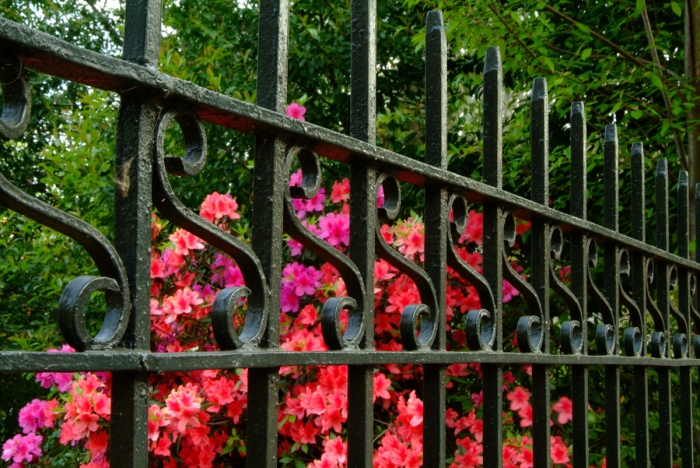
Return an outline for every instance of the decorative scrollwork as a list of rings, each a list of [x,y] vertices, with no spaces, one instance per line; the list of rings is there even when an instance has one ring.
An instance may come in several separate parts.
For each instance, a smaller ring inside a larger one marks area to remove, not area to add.
[[[117,346],[121,341],[127,329],[131,307],[130,296],[126,272],[117,251],[101,232],[89,224],[27,194],[16,187],[0,174],[0,204],[74,239],[84,247],[95,263],[101,276],[81,276],[72,280],[64,290],[59,302],[59,329],[69,345],[79,351],[108,349]],[[6,140],[14,139],[22,135],[30,118],[31,102],[30,88],[21,62],[15,57],[1,57],[0,62],[0,82],[2,86],[4,101],[0,122],[0,137]],[[106,301],[106,311],[102,327],[95,337],[91,337],[85,325],[85,306],[91,294],[97,291],[104,291]]]
[[[641,327],[645,326],[641,309],[638,305],[624,289],[620,277],[631,275],[630,257],[627,249],[620,249],[617,256],[618,267],[620,275],[617,280],[619,295],[622,304],[626,307],[630,314],[630,321],[631,325],[625,329],[623,339],[625,354],[628,356],[640,356],[643,348]]]
[[[688,357],[689,347],[688,337],[690,336],[690,328],[685,316],[675,307],[672,301],[669,301],[669,307],[671,315],[675,318],[680,332],[673,335],[673,357],[677,359]],[[678,285],[678,272],[675,266],[669,267],[669,287],[670,291],[675,290]]]
[[[27,77],[22,62],[16,57],[0,56],[0,84],[2,88],[4,102],[2,112],[0,116],[0,138],[7,140],[15,139],[23,134],[29,122],[31,111],[31,92]]]
[[[597,245],[594,239],[590,238],[587,241],[588,260],[589,264],[587,283],[587,292],[592,299],[602,316],[603,323],[598,325],[596,332],[596,344],[599,354],[606,355],[613,355],[617,353],[617,348],[615,328],[617,325],[615,322],[613,310],[610,304],[596,285],[591,271],[597,264],[598,258],[597,249]]]
[[[357,300],[365,297],[365,288],[360,271],[349,258],[305,227],[297,218],[292,202],[292,198],[313,198],[320,189],[321,178],[319,160],[315,152],[308,148],[294,145],[288,150],[286,162],[287,174],[291,170],[291,166],[295,159],[300,163],[302,174],[301,186],[287,187],[284,211],[284,231],[321,259],[329,263],[339,272],[345,283],[349,297],[339,297],[328,299],[323,306],[321,313],[322,334],[326,345],[330,350],[349,349],[356,348],[360,343],[364,335],[364,307],[358,307]],[[342,334],[340,314],[343,309],[349,310],[349,318],[346,330]]]
[[[664,319],[664,315],[658,306],[651,294],[651,289],[654,279],[654,260],[649,258],[645,263],[645,271],[647,283],[646,289],[647,299],[647,309],[651,316],[656,330],[652,334],[649,346],[652,356],[658,358],[662,358],[667,356],[667,333]]]
[[[517,331],[518,347],[523,352],[541,352],[544,341],[544,333],[543,329],[544,323],[542,306],[534,288],[515,271],[509,262],[506,246],[513,248],[517,235],[515,218],[512,213],[505,211],[502,218],[504,234],[504,245],[501,250],[502,254],[503,276],[508,281],[517,289],[525,301],[531,315],[522,317],[518,320]]]
[[[454,218],[450,223],[450,229],[447,233],[447,263],[456,273],[464,278],[476,289],[482,309],[468,311],[466,318],[466,338],[469,348],[473,350],[490,350],[494,344],[496,335],[494,315],[496,311],[495,301],[487,280],[458,255],[452,236],[459,237],[466,231],[468,217],[467,202],[463,196],[451,195],[448,205]]]
[[[564,239],[562,229],[558,226],[551,226],[549,229],[550,243],[550,252],[551,260],[549,264],[549,275],[550,285],[553,290],[564,302],[569,310],[569,314],[571,319],[566,321],[562,324],[560,338],[562,351],[566,354],[580,354],[583,349],[583,342],[582,325],[584,321],[581,306],[577,298],[571,291],[559,278],[555,271],[554,260],[561,260],[561,255],[563,251]]]
[[[377,222],[375,229],[375,243],[378,256],[383,259],[413,280],[417,287],[423,304],[414,304],[406,306],[402,312],[400,323],[400,333],[404,349],[410,351],[429,348],[435,339],[437,331],[437,319],[439,309],[435,289],[429,277],[423,270],[390,247],[384,239]],[[398,214],[400,206],[400,190],[397,178],[387,174],[382,174],[377,181],[377,187],[381,186],[384,190],[384,206],[377,209],[379,218],[388,221],[395,219]],[[417,329],[417,322],[422,317],[420,333]]]
[[[198,216],[182,204],[175,194],[168,180],[168,173],[176,175],[195,175],[201,171],[206,161],[206,135],[201,121],[195,114],[179,109],[169,109],[162,114],[157,127],[154,158],[153,191],[154,204],[162,216],[174,224],[192,233],[225,253],[235,260],[241,271],[246,287],[227,288],[219,292],[212,310],[212,326],[215,338],[221,349],[226,350],[256,347],[260,341],[267,325],[268,311],[268,289],[261,263],[251,248],[240,240]],[[164,150],[165,130],[174,119],[179,124],[185,141],[185,154],[184,158],[166,157]],[[238,301],[247,296],[247,314],[242,333],[238,334],[233,325],[233,314]]]
[[[700,335],[697,334],[700,332],[700,313],[698,310],[696,305],[697,301],[697,277],[695,273],[689,273],[690,289],[690,312],[695,334],[692,341],[694,354],[695,357],[700,356]]]

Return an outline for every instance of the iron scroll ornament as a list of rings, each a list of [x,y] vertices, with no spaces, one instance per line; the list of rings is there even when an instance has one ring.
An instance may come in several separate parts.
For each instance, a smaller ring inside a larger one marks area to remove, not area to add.
[[[518,346],[521,352],[533,353],[541,353],[544,341],[544,332],[543,327],[548,325],[544,323],[541,303],[533,287],[514,270],[509,261],[506,247],[514,247],[517,235],[515,217],[511,212],[504,211],[502,218],[504,237],[504,244],[501,249],[504,279],[510,282],[519,292],[525,301],[531,315],[522,317],[518,320],[517,331]]]
[[[562,352],[565,354],[580,354],[583,350],[583,338],[582,327],[584,322],[582,309],[578,300],[571,290],[560,280],[554,269],[554,260],[560,260],[563,250],[564,239],[562,229],[557,225],[549,227],[550,245],[549,278],[551,287],[558,296],[562,299],[569,310],[569,314],[572,319],[562,323],[560,337]]]
[[[644,327],[644,319],[642,311],[634,299],[624,290],[621,279],[622,276],[631,276],[631,270],[630,255],[626,249],[620,249],[618,253],[618,270],[621,276],[617,279],[619,295],[621,302],[627,309],[630,315],[630,326],[625,329],[623,341],[625,354],[632,357],[641,356],[643,348],[641,327]]]
[[[459,237],[466,231],[468,219],[467,201],[464,197],[457,195],[452,195],[448,203],[454,219],[450,222],[450,229],[447,233],[447,264],[470,283],[476,289],[482,309],[468,311],[465,321],[466,338],[469,348],[476,351],[481,350],[491,350],[495,342],[496,330],[494,317],[496,312],[496,305],[488,281],[471,266],[460,257],[454,244],[453,237]]]
[[[122,340],[127,329],[131,308],[130,296],[126,271],[115,248],[100,231],[88,223],[64,212],[21,191],[0,174],[0,204],[75,240],[86,250],[93,260],[101,276],[81,276],[72,280],[64,290],[59,301],[58,322],[60,331],[68,344],[78,351],[110,349],[118,345]],[[2,86],[4,102],[0,123],[0,137],[5,140],[11,140],[21,136],[26,129],[31,113],[31,97],[30,88],[21,62],[16,58],[0,58],[0,82]],[[85,324],[85,306],[91,294],[98,291],[105,292],[106,310],[101,329],[94,337],[90,336]]]
[[[669,300],[669,307],[670,313],[674,318],[678,324],[679,332],[673,335],[672,345],[674,358],[679,359],[688,357],[689,351],[689,344],[690,328],[685,316],[677,309],[671,300]],[[668,271],[669,277],[669,290],[672,291],[676,289],[678,285],[678,272],[675,266],[671,266]]]
[[[434,341],[437,334],[438,306],[436,291],[427,273],[388,245],[381,234],[379,223],[375,223],[375,244],[378,256],[407,276],[414,282],[418,290],[422,303],[407,305],[402,312],[400,322],[400,333],[403,346],[405,350],[412,351],[429,349]],[[381,174],[377,181],[377,190],[382,186],[384,191],[384,206],[377,208],[378,218],[387,221],[393,221],[398,215],[400,206],[400,189],[398,181],[394,176],[387,174]],[[417,321],[422,318],[420,333],[417,327]]]
[[[652,334],[649,346],[652,356],[658,358],[662,358],[667,357],[668,350],[667,335],[668,335],[664,319],[664,315],[651,295],[651,291],[654,279],[654,260],[648,257],[645,262],[645,269],[646,281],[647,309],[651,316],[654,323],[655,330]]]
[[[598,262],[597,244],[594,238],[587,238],[586,242],[587,246],[588,269],[587,270],[586,289],[588,294],[593,301],[601,315],[603,323],[597,326],[595,340],[598,354],[603,355],[613,355],[617,353],[616,332],[615,328],[617,325],[615,321],[612,307],[595,283],[592,273],[592,269],[596,267]]]
[[[244,348],[256,348],[262,338],[267,324],[268,312],[268,289],[261,263],[251,248],[240,240],[197,215],[182,204],[175,194],[168,180],[168,173],[179,176],[196,175],[203,169],[206,161],[206,135],[201,120],[194,114],[184,109],[174,108],[163,112],[157,126],[154,160],[153,187],[153,203],[162,216],[177,226],[190,232],[233,258],[241,270],[246,286],[227,288],[219,292],[213,304],[211,313],[212,327],[217,344],[223,350],[232,350]],[[164,149],[165,132],[168,126],[173,120],[179,124],[185,141],[185,154],[183,158],[166,156]],[[234,326],[234,315],[237,304],[242,298],[247,298],[247,315],[241,334],[237,332]]]
[[[294,160],[298,161],[301,166],[302,175],[301,186],[287,186],[284,207],[284,231],[315,255],[332,265],[341,274],[349,296],[329,298],[324,304],[321,313],[321,327],[325,344],[331,350],[350,349],[357,348],[364,335],[364,309],[358,306],[358,299],[365,297],[365,289],[360,271],[349,258],[305,227],[297,217],[291,199],[309,199],[314,197],[320,189],[321,177],[319,159],[314,151],[306,147],[294,146],[288,150],[286,158],[286,174],[290,172]],[[343,309],[349,310],[349,318],[346,330],[342,333],[340,315]]]

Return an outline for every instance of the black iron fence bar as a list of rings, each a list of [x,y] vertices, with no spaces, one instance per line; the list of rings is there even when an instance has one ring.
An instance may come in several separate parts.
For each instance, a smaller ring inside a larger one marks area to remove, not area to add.
[[[256,133],[253,204],[253,249],[260,260],[267,283],[268,293],[268,304],[278,304],[280,299],[281,257],[282,253],[283,221],[281,215],[283,208],[286,177],[285,173],[284,143],[281,139]],[[287,98],[288,22],[290,5],[288,0],[263,0],[260,4],[258,39],[259,56],[256,105],[279,114],[284,112]],[[279,368],[271,366],[249,369],[249,415],[248,422],[249,440],[257,442],[247,445],[248,456],[246,462],[247,467],[257,466],[271,468],[277,465],[277,414],[279,386]],[[280,329],[280,308],[268,307],[267,325],[262,344],[264,348],[275,349],[279,347]]]
[[[441,11],[430,11],[427,16],[426,27],[425,97],[426,107],[426,146],[425,163],[443,169],[447,169],[447,132],[448,120],[447,111],[448,105],[447,88],[447,39]],[[424,465],[429,466],[445,466],[446,448],[445,412],[446,408],[446,365],[424,365],[423,391],[424,399],[424,446],[431,449],[424,452]],[[449,227],[448,192],[438,184],[427,184],[425,188],[425,269],[434,285],[447,284],[447,237],[450,231]],[[445,351],[446,345],[446,288],[436,287],[436,293],[439,310],[435,311],[437,331],[432,349]]]
[[[572,103],[570,120],[571,128],[571,172],[570,176],[571,186],[571,214],[585,220],[587,216],[587,135],[585,109],[582,102]],[[572,370],[572,390],[573,442],[573,460],[575,468],[589,466],[588,447],[589,443],[588,424],[588,367],[583,365],[573,365]],[[588,355],[588,326],[581,326],[587,322],[588,306],[587,282],[588,276],[588,252],[585,233],[572,231],[570,248],[571,258],[571,290],[580,305],[580,317],[572,317],[581,327],[581,355]]]
[[[649,466],[649,431],[648,410],[649,406],[648,387],[648,373],[646,367],[634,367],[635,394],[635,434],[636,464],[638,468]],[[646,242],[645,211],[645,183],[643,146],[635,143],[632,147],[631,163],[632,189],[632,206],[631,210],[632,226],[632,236],[642,242]],[[633,292],[632,296],[641,311],[646,311],[646,277],[644,257],[642,253],[636,252],[631,255],[631,268]],[[641,355],[646,355],[646,340],[647,336],[645,324],[638,320],[631,320],[631,325],[638,327],[641,333]]]
[[[118,119],[115,166],[122,182],[115,190],[114,236],[116,247],[124,263],[128,274],[133,311],[130,317],[124,346],[139,351],[150,351],[150,316],[141,312],[150,306],[150,292],[146,286],[150,280],[149,264],[143,260],[150,257],[150,230],[152,206],[152,165],[154,150],[154,136],[160,110],[144,89],[122,96]],[[148,462],[148,373],[142,369],[131,372],[112,372],[112,413],[110,425],[110,462],[112,466],[146,466]],[[160,0],[145,0],[137,2],[127,2],[125,13],[124,63],[132,63],[154,69],[158,66],[162,7]]]
[[[352,0],[351,6],[351,74],[350,136],[358,141],[374,148],[376,136],[376,0]],[[377,180],[378,175],[377,168],[365,162],[353,161],[350,165],[351,180],[350,247],[350,259],[358,268],[362,278],[365,294],[360,298],[364,331],[360,344],[360,350],[372,350],[374,346],[373,324],[374,320],[374,308],[373,299],[369,293],[374,287],[375,235],[375,223]],[[374,366],[364,364],[348,366],[348,418],[347,422],[348,440],[348,462],[349,466],[371,466],[373,453],[373,384]]]

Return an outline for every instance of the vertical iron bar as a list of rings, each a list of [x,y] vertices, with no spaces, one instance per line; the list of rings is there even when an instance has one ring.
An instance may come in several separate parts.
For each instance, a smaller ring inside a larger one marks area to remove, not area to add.
[[[693,404],[691,367],[680,367],[680,378],[681,431],[682,435],[681,446],[682,467],[692,467],[694,455],[693,450]],[[684,258],[690,258],[689,243],[689,195],[688,174],[685,170],[679,174],[677,207],[678,213],[677,223],[678,241],[678,255]],[[687,327],[679,332],[686,334],[686,338],[691,342],[691,322],[690,305],[691,297],[689,272],[684,269],[679,269],[678,274],[679,289],[678,293],[679,301],[679,311],[685,319]]]
[[[483,151],[484,156],[483,167],[483,177],[484,183],[498,188],[502,188],[502,124],[503,120],[502,105],[502,68],[499,47],[488,47],[486,51],[484,70]],[[493,350],[502,351],[502,288],[503,274],[501,258],[504,241],[502,218],[503,209],[497,203],[487,202],[483,208],[483,273],[490,286],[496,306],[493,319],[495,324],[495,341]],[[503,406],[502,395],[502,367],[496,364],[484,364],[482,368],[483,372],[483,456],[484,466],[488,468],[502,468],[502,410]]]
[[[132,312],[124,345],[138,350],[150,351],[150,248],[152,200],[151,196],[153,148],[158,109],[148,94],[136,90],[122,96],[118,120],[115,167],[123,182],[115,188],[114,238],[116,247],[127,271],[132,303]],[[130,467],[146,467],[148,463],[148,374],[144,372],[112,372],[112,403],[109,460],[111,466]],[[161,19],[161,0],[130,0],[126,2],[124,47],[123,54],[125,60],[152,68],[157,67],[159,54]]]
[[[620,367],[608,364],[605,369],[606,453],[607,466],[611,468],[621,468],[620,437]],[[604,223],[606,228],[616,231],[619,229],[618,215],[619,205],[618,182],[618,142],[616,125],[606,125],[604,147]],[[604,249],[604,282],[605,296],[612,309],[615,345],[615,354],[619,345],[618,329],[619,319],[619,268],[617,260],[618,250],[617,245],[607,243]]]
[[[548,207],[549,197],[548,115],[549,111],[546,78],[534,79],[531,101],[531,151],[532,181],[532,201]],[[532,242],[532,284],[542,305],[542,330],[544,342],[542,352],[546,354],[550,353],[549,332],[549,293],[550,243],[547,219],[533,219],[531,236]],[[533,399],[533,434],[534,466],[540,468],[550,467],[550,418],[549,365],[532,365],[533,393],[538,396]]]
[[[648,468],[650,463],[649,452],[648,411],[649,407],[648,386],[648,375],[647,368],[643,366],[633,366],[634,372],[635,438],[635,463],[637,468]],[[644,155],[642,143],[633,143],[631,153],[632,179],[632,212],[632,237],[642,242],[646,242],[645,185]],[[638,327],[641,332],[642,356],[646,356],[646,326],[644,318],[646,313],[647,284],[644,257],[643,253],[635,252],[631,256],[632,296],[641,312],[642,318],[641,322],[631,321],[630,325]]]
[[[659,454],[658,466],[662,468],[669,468],[673,467],[672,458],[671,389],[670,368],[666,367],[657,368],[659,391],[659,432],[658,436]],[[656,200],[657,204],[656,229],[656,244],[658,248],[669,251],[668,200],[669,196],[668,177],[668,165],[666,159],[660,159],[657,166],[656,183]],[[668,269],[667,263],[659,260],[656,263],[655,281],[657,286],[657,304],[663,315],[664,330],[667,346],[666,354],[662,358],[668,357],[668,349],[671,345],[669,330],[669,307],[670,303]]]
[[[587,134],[584,102],[576,102],[572,104],[570,121],[571,125],[571,214],[585,220],[587,216],[586,196],[587,188]],[[588,366],[573,365],[572,370],[573,440],[573,458],[574,468],[589,468],[588,445]],[[582,331],[583,354],[588,354],[587,294],[586,290],[587,282],[588,260],[586,241],[585,235],[580,232],[573,232],[571,238],[571,285],[572,291],[580,303],[583,316]]]
[[[372,145],[376,144],[376,0],[352,0],[351,11],[351,96],[350,135]],[[375,252],[374,235],[377,219],[376,215],[377,175],[374,166],[363,163],[353,163],[351,169],[350,230],[350,258],[358,267],[364,278],[366,295],[363,299],[364,309],[365,337],[360,346],[364,349],[372,351],[374,334],[374,270]],[[373,366],[349,366],[348,417],[348,468],[368,468],[372,466],[373,444]]]
[[[262,345],[268,348],[277,348],[279,344],[280,312],[280,297],[283,225],[282,216],[284,189],[287,178],[284,172],[284,142],[270,135],[256,135],[253,202],[253,248],[260,260],[268,283],[270,297],[267,326]],[[282,113],[286,106],[287,83],[287,61],[289,6],[289,0],[262,0],[260,4],[259,21],[257,87],[256,105]],[[278,368],[257,368],[248,370],[248,406],[246,467],[271,467],[277,466],[277,446]]]
[[[426,27],[426,163],[447,170],[447,43],[441,10],[435,10],[428,13]],[[433,283],[437,294],[437,302],[440,308],[437,315],[437,334],[432,349],[445,350],[446,262],[448,209],[447,204],[447,191],[439,185],[429,184],[425,189],[425,268]],[[424,467],[445,467],[446,437],[445,412],[446,408],[445,379],[446,367],[442,365],[424,365],[424,447],[428,448],[424,453]]]

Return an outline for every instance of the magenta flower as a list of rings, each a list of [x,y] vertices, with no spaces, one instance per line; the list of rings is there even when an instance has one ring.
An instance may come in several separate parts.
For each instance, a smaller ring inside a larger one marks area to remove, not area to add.
[[[306,112],[306,107],[302,106],[295,102],[293,102],[287,107],[286,111],[286,115],[290,117],[298,120],[305,121],[304,116]]]
[[[2,459],[6,461],[12,459],[14,463],[31,462],[42,455],[41,445],[42,441],[42,436],[32,433],[25,436],[18,434],[4,443],[3,448]]]
[[[331,246],[336,246],[340,244],[349,245],[349,234],[350,226],[349,217],[342,213],[330,213],[319,218],[320,237],[328,242]]]

